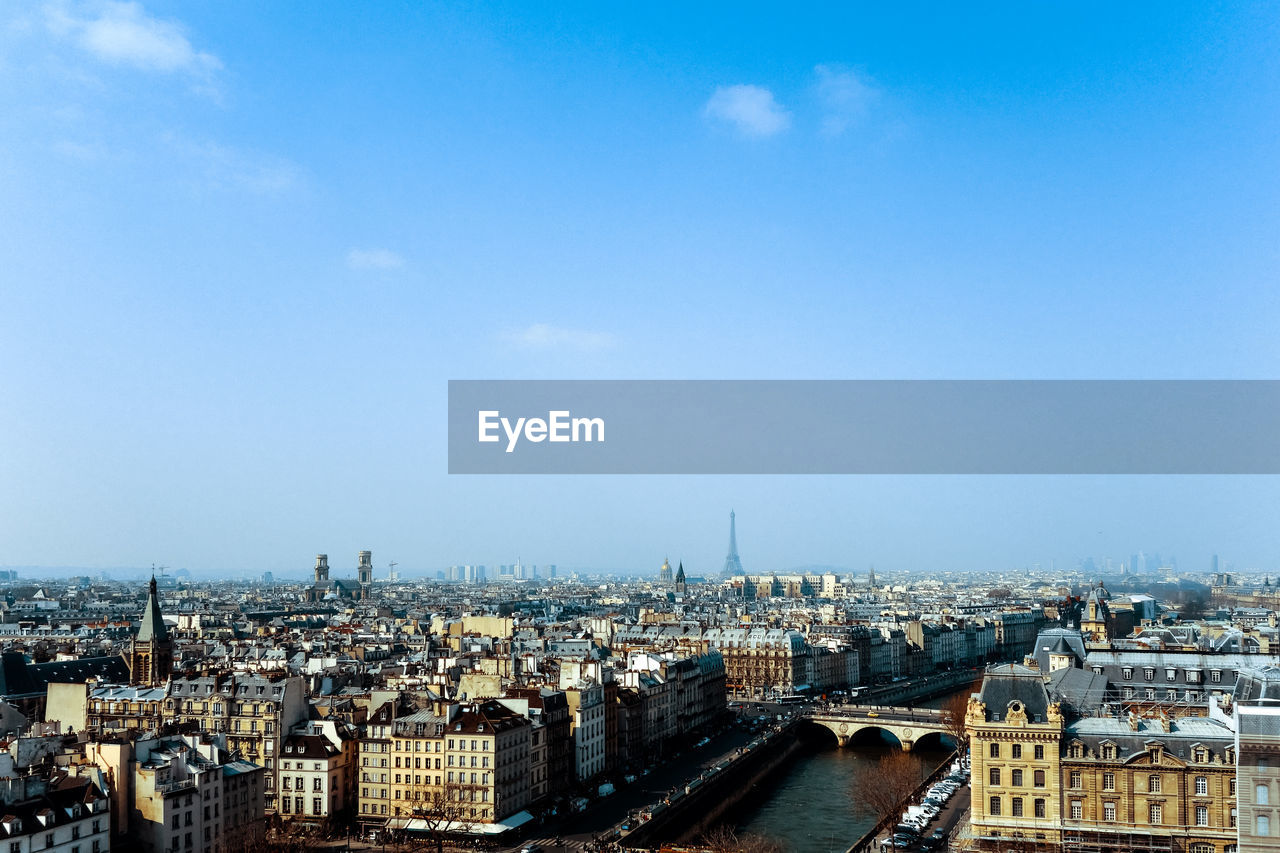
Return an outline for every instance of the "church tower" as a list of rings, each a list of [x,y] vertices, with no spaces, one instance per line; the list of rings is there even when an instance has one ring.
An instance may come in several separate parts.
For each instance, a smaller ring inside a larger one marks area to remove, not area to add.
[[[674,580],[675,592],[680,595],[685,594],[687,588],[685,572],[684,572],[682,561],[679,564]]]
[[[171,673],[173,664],[173,644],[159,607],[156,581],[153,575],[149,585],[149,593],[138,632],[131,645],[130,658],[130,678],[132,684],[139,685],[159,686],[167,681]]]

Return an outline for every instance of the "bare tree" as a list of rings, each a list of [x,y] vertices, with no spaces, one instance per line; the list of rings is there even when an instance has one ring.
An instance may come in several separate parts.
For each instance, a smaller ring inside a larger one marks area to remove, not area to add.
[[[981,678],[965,689],[952,695],[943,706],[941,718],[949,733],[955,739],[957,751],[963,756],[967,750],[967,734],[965,720],[967,713],[968,704],[971,694],[981,691]]]
[[[920,764],[903,751],[893,751],[880,758],[874,771],[855,775],[850,788],[850,795],[856,807],[872,813],[879,821],[898,810],[920,785],[923,775]]]
[[[444,853],[444,845],[450,836],[469,832],[476,822],[476,802],[470,797],[474,791],[471,786],[456,782],[445,782],[440,785],[419,784],[406,791],[406,795],[411,795],[412,799],[395,807],[396,816],[406,820],[406,827],[413,827],[418,822],[427,841],[435,847],[437,853]]]
[[[709,853],[783,853],[783,847],[778,841],[767,836],[751,833],[739,835],[730,827],[722,825],[704,834],[699,842]]]

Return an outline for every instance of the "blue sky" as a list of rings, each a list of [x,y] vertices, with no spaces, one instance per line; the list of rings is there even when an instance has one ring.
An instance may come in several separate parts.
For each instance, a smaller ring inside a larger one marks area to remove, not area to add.
[[[411,568],[514,561],[647,569],[668,553],[700,571],[719,568],[729,506],[738,508],[744,560],[753,571],[803,564],[978,569],[1157,550],[1198,567],[1215,551],[1243,566],[1280,567],[1274,478],[450,478],[445,474],[444,385],[449,378],[1264,378],[1277,376],[1280,48],[1277,4],[907,6],[792,10],[754,6],[581,4],[116,3],[6,3],[0,19],[0,564],[305,570],[319,550],[340,566],[362,548]]]

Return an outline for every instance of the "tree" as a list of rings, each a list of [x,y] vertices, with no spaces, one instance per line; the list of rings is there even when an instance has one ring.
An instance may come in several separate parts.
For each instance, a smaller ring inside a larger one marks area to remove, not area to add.
[[[971,694],[980,692],[982,684],[979,678],[969,687],[950,696],[942,708],[942,720],[948,731],[955,741],[956,748],[960,755],[964,755],[967,750],[967,733],[965,719],[967,714],[968,704]]]
[[[412,821],[420,821],[425,837],[435,848],[437,853],[444,853],[445,842],[451,835],[468,832],[476,821],[474,814],[475,805],[470,796],[472,790],[470,786],[456,782],[445,782],[440,785],[420,784],[406,791],[406,795],[412,793],[413,799],[395,807],[396,816]]]
[[[1206,610],[1206,602],[1203,594],[1193,594],[1188,596],[1181,608],[1179,616],[1182,621],[1194,621],[1204,617]]]
[[[912,795],[919,786],[923,777],[920,764],[903,751],[893,751],[880,758],[874,771],[856,775],[851,785],[850,795],[857,806],[874,814],[879,821],[899,810],[904,802]]]
[[[778,841],[767,836],[751,833],[747,833],[740,836],[731,827],[722,825],[702,835],[699,843],[712,853],[783,853],[784,848]]]
[[[1012,592],[1009,588],[997,587],[989,590],[986,594],[988,598],[1002,600],[1012,598]]]

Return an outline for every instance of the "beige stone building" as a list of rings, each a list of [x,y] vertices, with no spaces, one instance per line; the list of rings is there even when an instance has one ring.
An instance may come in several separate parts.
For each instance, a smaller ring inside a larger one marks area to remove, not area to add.
[[[389,701],[373,713],[361,745],[359,764],[359,822],[366,828],[386,827],[411,833],[425,828],[425,821],[445,818],[463,832],[479,824],[497,823],[525,809],[531,803],[531,720],[492,699],[475,705],[437,704],[431,708],[395,716],[395,703]]]
[[[305,684],[300,677],[271,679],[264,676],[235,674],[215,677],[209,676],[171,681],[166,702],[166,720],[195,726],[202,732],[225,733],[229,749],[237,752],[247,760],[264,767],[266,774],[265,802],[268,813],[277,811],[282,740],[286,733],[308,718]]]
[[[1083,715],[1052,688],[1063,684],[1062,679],[1046,680],[1038,669],[1011,665],[989,668],[980,693],[971,698],[966,719],[972,752],[972,833],[984,849],[1005,850],[1011,843],[1038,849],[1094,853],[1113,851],[1184,853],[1234,853],[1236,841],[1235,743],[1232,731],[1222,720],[1205,717],[1170,718],[1108,715],[1100,706]]]

